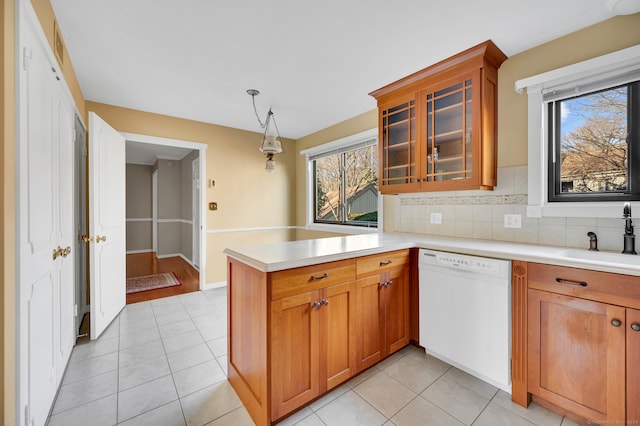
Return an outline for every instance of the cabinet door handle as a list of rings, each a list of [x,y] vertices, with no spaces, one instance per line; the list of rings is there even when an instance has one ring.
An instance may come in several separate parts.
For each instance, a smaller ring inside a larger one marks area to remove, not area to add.
[[[558,278],[560,277],[556,278],[556,282],[563,284],[575,285],[578,286],[587,287],[587,282],[581,281]]]
[[[310,278],[310,281],[320,280],[326,278],[328,278],[328,273],[325,272],[323,275],[319,276],[312,275]]]
[[[611,321],[611,325],[615,327],[619,327],[623,324],[622,323],[619,319],[612,319]]]
[[[314,301],[311,305],[311,307],[315,309],[319,309],[321,306],[321,305],[318,301]]]
[[[392,264],[392,260],[388,260],[386,261],[381,261],[379,262],[379,266],[384,266]]]
[[[631,327],[632,330],[637,332],[640,331],[640,323],[633,323],[632,322]]]
[[[327,299],[322,299],[320,303],[321,305],[328,306],[329,303]]]

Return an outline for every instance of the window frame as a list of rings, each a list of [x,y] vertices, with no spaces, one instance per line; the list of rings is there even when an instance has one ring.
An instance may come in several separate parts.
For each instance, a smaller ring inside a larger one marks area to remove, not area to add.
[[[305,156],[306,170],[306,188],[305,193],[306,215],[306,222],[305,229],[312,230],[350,234],[377,233],[383,231],[383,197],[378,187],[378,216],[377,227],[369,227],[338,223],[319,223],[315,222],[315,174],[314,159],[325,154],[343,152],[351,150],[368,141],[375,140],[374,145],[378,147],[378,129],[375,128],[343,138],[300,151],[300,154]],[[379,169],[375,171],[379,174]]]
[[[622,213],[622,201],[580,201],[576,200],[563,202],[549,201],[549,149],[548,136],[550,127],[548,111],[548,103],[553,101],[624,84],[640,79],[640,44],[625,49],[516,81],[515,90],[519,93],[527,92],[528,98],[528,194],[527,217],[587,217],[620,218]],[[632,200],[632,205],[640,209],[640,202]]]
[[[640,200],[640,136],[637,132],[640,128],[640,79],[623,84],[616,84],[606,88],[581,94],[582,95],[565,97],[546,102],[548,126],[547,141],[550,148],[548,160],[549,177],[548,182],[548,202],[601,202],[612,201],[617,202],[636,201]],[[560,119],[560,110],[555,106],[557,102],[573,99],[585,95],[595,93],[626,86],[628,90],[627,99],[627,126],[629,133],[627,140],[627,182],[628,190],[623,192],[567,193],[556,193],[556,189],[559,184],[560,164],[553,158],[560,149],[561,140],[560,133],[561,128],[557,124]],[[634,115],[639,118],[634,120]]]

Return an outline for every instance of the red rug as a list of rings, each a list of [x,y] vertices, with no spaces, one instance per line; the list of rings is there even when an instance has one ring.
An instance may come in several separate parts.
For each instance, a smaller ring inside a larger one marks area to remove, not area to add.
[[[183,285],[173,272],[168,273],[164,273],[152,275],[128,278],[126,281],[126,293],[128,294],[169,287]]]

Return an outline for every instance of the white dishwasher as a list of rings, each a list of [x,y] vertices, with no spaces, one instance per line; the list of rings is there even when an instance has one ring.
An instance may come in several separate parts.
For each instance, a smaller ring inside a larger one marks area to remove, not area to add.
[[[421,249],[419,255],[419,332],[420,344],[428,353],[511,394],[511,261]]]

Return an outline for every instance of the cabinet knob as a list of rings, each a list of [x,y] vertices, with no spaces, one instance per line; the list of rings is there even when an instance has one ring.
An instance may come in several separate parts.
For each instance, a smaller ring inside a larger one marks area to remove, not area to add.
[[[619,319],[612,319],[611,321],[611,325],[613,325],[615,327],[619,327],[623,324],[622,323]]]
[[[632,330],[637,332],[640,331],[640,323],[633,323],[632,322],[631,327]]]
[[[315,309],[319,309],[321,306],[320,302],[316,301],[314,301],[311,305],[311,307]]]
[[[327,299],[322,299],[320,303],[321,305],[328,306],[329,303]]]

